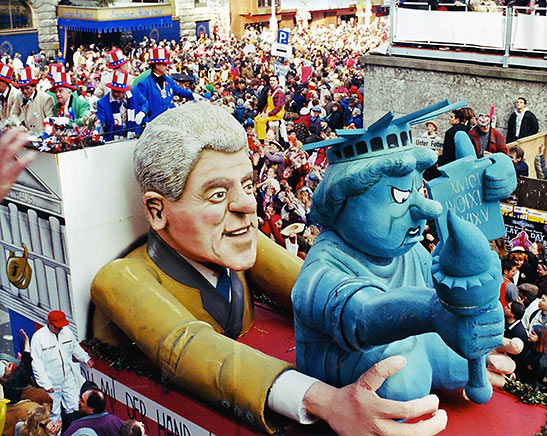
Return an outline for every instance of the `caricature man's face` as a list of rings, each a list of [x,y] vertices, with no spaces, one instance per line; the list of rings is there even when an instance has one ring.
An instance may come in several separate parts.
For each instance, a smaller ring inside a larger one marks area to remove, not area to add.
[[[256,258],[257,228],[256,202],[253,190],[253,168],[245,150],[241,150],[235,153],[225,153],[206,149],[189,176],[184,190],[180,199],[176,201],[164,200],[164,210],[166,225],[160,236],[174,249],[181,254],[196,261],[204,263],[209,262],[236,270],[246,270],[254,264]]]
[[[378,182],[362,194],[348,198],[345,205],[336,222],[336,230],[348,244],[362,252],[378,257],[393,257],[402,255],[423,239],[422,234],[427,220],[440,215],[442,207],[438,202],[425,198],[422,192],[422,174],[415,170],[410,173],[401,177],[383,175]]]

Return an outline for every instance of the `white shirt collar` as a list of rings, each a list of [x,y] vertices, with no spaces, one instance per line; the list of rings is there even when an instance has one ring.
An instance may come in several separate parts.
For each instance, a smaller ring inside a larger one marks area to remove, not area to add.
[[[207,279],[212,286],[216,287],[218,282],[218,278],[215,272],[204,265],[178,253],[189,263],[203,276]]]

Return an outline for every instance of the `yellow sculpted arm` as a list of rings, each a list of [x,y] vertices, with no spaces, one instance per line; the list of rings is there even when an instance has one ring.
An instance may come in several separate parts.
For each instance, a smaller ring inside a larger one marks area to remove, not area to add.
[[[292,306],[290,294],[297,278],[303,262],[301,258],[291,253],[270,239],[261,232],[258,232],[259,236],[258,238],[257,259],[255,264],[251,270],[247,271],[246,275],[251,282],[253,288],[263,292],[287,309],[292,311]]]
[[[218,333],[208,324],[198,320],[161,284],[161,280],[156,271],[140,259],[117,259],[101,269],[92,283],[91,294],[93,303],[153,360],[168,372],[177,385],[215,405],[229,405],[234,411],[238,409],[247,421],[255,421],[257,425],[270,432],[277,430],[276,425],[265,417],[264,411],[268,391],[276,377],[291,365],[237,342]]]

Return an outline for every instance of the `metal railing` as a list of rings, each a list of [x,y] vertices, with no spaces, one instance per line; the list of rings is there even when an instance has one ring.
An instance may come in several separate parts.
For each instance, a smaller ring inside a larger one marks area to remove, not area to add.
[[[485,63],[500,64],[504,67],[515,65],[542,68],[547,68],[547,16],[541,14],[547,13],[547,8],[537,8],[529,15],[529,8],[499,6],[492,2],[473,2],[469,4],[461,3],[461,8],[456,8],[454,3],[440,3],[439,6],[444,6],[453,10],[432,10],[428,3],[418,2],[406,2],[400,6],[392,1],[390,7],[390,36],[388,54],[392,54],[453,60],[466,60]]]

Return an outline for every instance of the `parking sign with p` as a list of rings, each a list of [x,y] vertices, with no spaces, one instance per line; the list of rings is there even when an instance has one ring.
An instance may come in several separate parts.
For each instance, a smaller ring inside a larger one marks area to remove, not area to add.
[[[289,32],[287,31],[282,30],[278,30],[277,37],[277,43],[280,44],[286,45],[289,44]]]

